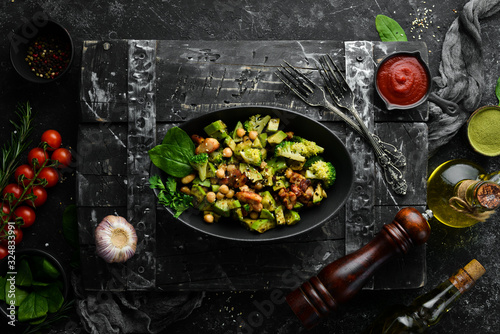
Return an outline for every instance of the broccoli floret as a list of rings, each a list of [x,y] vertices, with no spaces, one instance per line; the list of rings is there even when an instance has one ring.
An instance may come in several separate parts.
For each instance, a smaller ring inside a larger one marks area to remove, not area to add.
[[[323,160],[325,160],[320,156],[314,156],[310,158],[304,163],[303,168],[304,170],[309,169],[311,165],[318,161]]]
[[[243,160],[247,163],[251,165],[258,166],[262,163],[262,153],[261,149],[253,148],[244,148],[240,153]]]
[[[301,162],[305,161],[305,157],[302,153],[307,149],[302,143],[287,141],[283,141],[275,147],[275,156],[287,158],[297,161]]]
[[[246,120],[244,124],[245,130],[249,132],[252,131],[257,131],[260,135],[265,128],[265,127],[271,118],[271,116],[267,115],[263,117],[259,114],[251,116],[248,120]]]
[[[198,175],[201,181],[205,180],[207,175],[208,159],[208,154],[206,153],[203,153],[192,156],[189,161],[191,166],[198,172]]]
[[[334,182],[336,178],[336,171],[334,167],[330,162],[326,162],[322,160],[319,160],[314,163],[306,170],[305,177],[311,179],[318,179],[322,181],[325,187],[325,188],[329,188]]]
[[[315,156],[324,152],[324,148],[316,144],[315,142],[307,140],[299,136],[293,136],[292,140],[293,142],[302,143],[305,147],[305,151],[301,154],[307,158],[314,156]]]
[[[223,151],[222,149],[218,149],[213,152],[211,152],[208,158],[208,160],[212,163],[217,166],[221,164],[223,161]]]

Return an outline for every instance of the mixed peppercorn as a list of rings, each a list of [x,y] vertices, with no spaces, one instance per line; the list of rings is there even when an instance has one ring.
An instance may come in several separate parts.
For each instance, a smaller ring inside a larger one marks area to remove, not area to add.
[[[59,75],[65,70],[69,63],[71,55],[71,47],[69,43],[61,41],[60,39],[44,36],[38,36],[29,46],[25,60],[31,68],[31,70],[37,77],[49,79],[53,79]]]

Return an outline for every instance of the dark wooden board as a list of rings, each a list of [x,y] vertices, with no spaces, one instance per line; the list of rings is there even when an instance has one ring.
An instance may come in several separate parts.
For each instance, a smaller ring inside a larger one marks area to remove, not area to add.
[[[395,50],[420,50],[426,60],[426,47],[424,43],[390,43],[359,41],[156,41],[118,40],[106,42],[86,41],[83,46],[82,77],[80,92],[81,112],[78,145],[82,163],[77,176],[79,221],[82,264],[84,268],[95,268],[99,275],[88,275],[85,281],[86,289],[97,290],[106,285],[118,290],[162,289],[167,290],[253,290],[272,288],[294,288],[328,263],[361,247],[403,206],[414,206],[423,211],[426,202],[427,130],[427,104],[406,112],[384,110],[374,90],[373,77],[376,66],[384,55]],[[352,194],[345,207],[333,218],[320,227],[302,235],[275,242],[245,244],[207,236],[184,225],[157,204],[153,192],[146,186],[149,173],[148,149],[161,139],[170,127],[207,112],[225,107],[247,105],[276,106],[296,111],[322,122],[344,140],[354,161],[356,178]],[[313,60],[328,52],[345,68],[348,81],[358,97],[357,106],[366,125],[386,141],[395,143],[405,154],[410,162],[404,172],[409,186],[407,196],[397,196],[388,189],[368,146],[330,112],[306,105],[284,86],[273,73],[283,59],[300,68],[316,83],[322,83]],[[136,227],[140,240],[137,253],[127,264],[107,265],[94,255],[93,230],[106,214],[122,214]],[[425,283],[425,248],[421,246],[403,259],[396,259],[377,274],[365,288],[373,289],[415,288]]]

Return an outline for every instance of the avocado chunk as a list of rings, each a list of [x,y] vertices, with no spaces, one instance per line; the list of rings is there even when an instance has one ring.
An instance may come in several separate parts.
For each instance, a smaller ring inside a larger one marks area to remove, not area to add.
[[[262,197],[262,201],[263,209],[265,209],[269,211],[275,211],[276,207],[277,207],[276,202],[273,197],[269,191],[263,191],[265,192],[261,192],[260,195]]]
[[[207,201],[206,197],[206,193],[204,189],[199,185],[198,184],[194,184],[191,188],[191,193],[190,193],[193,197],[193,205],[201,211],[211,210],[211,204]]]
[[[278,225],[286,225],[286,222],[284,214],[284,210],[282,205],[279,205],[274,212],[275,213],[276,221]]]
[[[260,233],[263,233],[270,229],[274,228],[276,226],[276,222],[274,220],[268,219],[252,219],[244,218],[242,221],[249,229]]]
[[[240,172],[246,175],[251,181],[256,182],[262,180],[263,178],[262,174],[255,168],[252,166],[246,163],[240,163],[239,168]]]
[[[259,219],[269,219],[273,220],[275,219],[274,215],[270,211],[266,209],[262,209],[260,213]]]
[[[267,142],[272,145],[276,145],[280,143],[286,138],[287,138],[287,134],[284,132],[280,130],[271,135],[267,138]]]
[[[263,148],[264,147],[266,146],[268,134],[266,133],[262,133],[258,135],[258,138]]]
[[[285,213],[285,220],[287,225],[293,225],[300,221],[300,216],[297,211],[291,210],[286,210]]]
[[[224,139],[224,144],[228,147],[233,151],[236,149],[236,143],[232,137],[228,136]]]
[[[238,121],[231,135],[231,136],[235,143],[241,142],[242,141],[242,137],[239,137],[237,134],[237,130],[240,128],[244,129],[244,127],[241,121]]]
[[[278,118],[271,118],[268,123],[267,126],[267,131],[270,132],[274,132],[278,131],[279,126],[280,122],[280,119]]]
[[[217,132],[218,131],[222,131],[226,132],[227,127],[225,123],[221,120],[218,120],[204,127],[204,130],[207,134],[208,135],[213,137],[213,134]]]
[[[318,183],[314,192],[313,197],[313,204],[317,204],[321,202],[323,198],[327,197],[326,196],[326,193],[323,188],[322,189],[321,183]]]
[[[224,198],[219,200],[218,200],[214,203],[213,207],[213,211],[217,214],[218,214],[224,217],[230,217],[231,211],[231,210],[242,207],[239,201],[235,199]]]

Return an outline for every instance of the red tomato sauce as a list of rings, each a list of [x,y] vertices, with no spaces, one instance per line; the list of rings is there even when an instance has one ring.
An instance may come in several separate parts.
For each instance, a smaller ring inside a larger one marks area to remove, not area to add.
[[[388,59],[381,65],[377,72],[376,83],[380,94],[391,104],[405,106],[411,105],[420,101],[426,94],[429,87],[429,78],[424,66],[417,57],[409,55],[399,55]]]

